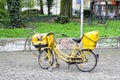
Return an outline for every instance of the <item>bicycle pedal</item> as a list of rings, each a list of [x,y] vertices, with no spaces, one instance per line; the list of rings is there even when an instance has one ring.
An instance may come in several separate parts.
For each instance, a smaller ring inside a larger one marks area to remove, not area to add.
[[[59,68],[61,66],[59,65],[61,64],[57,63],[55,64],[56,68]]]
[[[99,59],[99,54],[96,54],[97,59]]]
[[[96,54],[96,57],[99,58],[99,54]]]

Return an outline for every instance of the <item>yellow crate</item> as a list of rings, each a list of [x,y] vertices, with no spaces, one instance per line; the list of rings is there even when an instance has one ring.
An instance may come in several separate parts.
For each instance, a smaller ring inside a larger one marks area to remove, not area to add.
[[[83,35],[82,40],[82,44],[84,49],[94,49],[96,46],[97,41],[99,40],[99,36],[97,31],[90,31],[92,32],[88,32]]]
[[[54,37],[52,33],[45,33],[41,34],[34,34],[32,37],[32,42],[34,46],[43,45],[47,45],[49,47],[53,46],[55,43]]]

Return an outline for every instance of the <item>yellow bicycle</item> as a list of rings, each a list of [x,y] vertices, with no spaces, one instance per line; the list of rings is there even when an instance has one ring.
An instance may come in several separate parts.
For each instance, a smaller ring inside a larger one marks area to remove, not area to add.
[[[97,56],[92,50],[94,49],[99,38],[98,36],[98,32],[96,31],[91,31],[93,32],[89,32],[83,35],[82,38],[73,39],[76,43],[76,44],[73,48],[71,53],[69,55],[68,53],[64,53],[60,50],[57,48],[56,41],[54,37],[54,34],[52,33],[37,34],[33,35],[32,40],[33,45],[39,50],[38,61],[39,64],[41,68],[45,69],[49,69],[56,62],[56,66],[59,67],[58,60],[57,62],[57,57],[66,62],[70,65],[71,64],[75,64],[78,69],[84,72],[88,72],[93,70],[96,67],[97,63]],[[81,42],[82,40],[82,45],[80,46],[77,44]],[[68,67],[69,69],[69,66]]]

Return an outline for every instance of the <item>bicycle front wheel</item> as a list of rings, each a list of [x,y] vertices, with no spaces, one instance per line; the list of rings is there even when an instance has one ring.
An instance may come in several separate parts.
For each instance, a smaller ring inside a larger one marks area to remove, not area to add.
[[[90,72],[91,71],[96,67],[97,63],[97,57],[96,56],[92,50],[84,49],[82,50],[78,52],[77,51],[77,55],[82,55],[81,59],[82,57],[82,60],[86,60],[80,63],[76,63],[76,67],[81,71],[86,72]]]
[[[52,51],[50,50],[44,49],[46,50],[39,51],[38,62],[41,68],[46,69],[47,69],[51,66],[53,65],[54,61],[54,56]]]

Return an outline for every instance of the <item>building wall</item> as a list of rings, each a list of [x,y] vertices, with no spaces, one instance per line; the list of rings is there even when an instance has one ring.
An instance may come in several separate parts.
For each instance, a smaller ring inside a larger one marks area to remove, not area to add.
[[[84,9],[89,9],[90,5],[90,0],[84,0]],[[77,4],[77,0],[73,0],[73,9],[80,9],[80,4]]]
[[[97,10],[100,10],[102,16],[107,16],[111,18],[118,17],[120,14],[120,0],[115,2],[117,4],[113,4],[112,0],[111,1],[107,1],[107,5],[106,7],[106,2],[103,0],[96,0],[95,6],[94,10],[96,15],[97,15]],[[100,6],[101,6],[101,8],[97,8]],[[91,0],[91,1],[92,1],[93,0]]]

